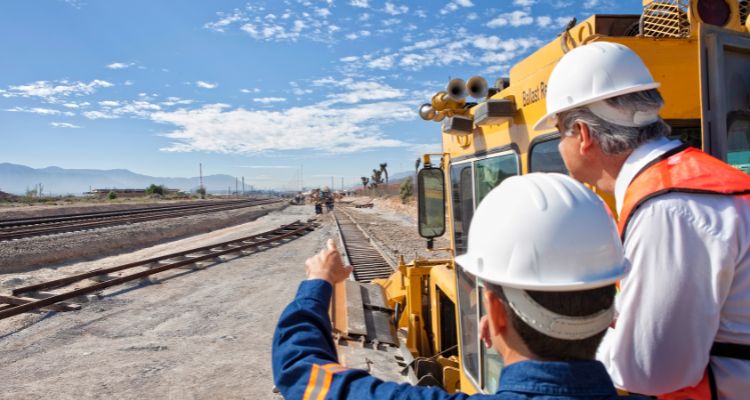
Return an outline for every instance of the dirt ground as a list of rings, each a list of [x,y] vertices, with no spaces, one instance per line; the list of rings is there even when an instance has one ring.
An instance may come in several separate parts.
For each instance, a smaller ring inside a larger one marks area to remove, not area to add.
[[[86,304],[78,312],[29,314],[0,321],[0,380],[3,384],[1,399],[84,399],[107,398],[130,399],[162,398],[173,399],[280,399],[273,392],[270,357],[272,334],[279,315],[295,294],[298,284],[304,277],[303,261],[322,247],[326,239],[335,234],[328,215],[322,215],[322,227],[301,238],[282,246],[224,262],[202,270],[174,273],[151,284],[114,288],[105,292],[103,298]],[[252,222],[107,258],[61,266],[55,269],[0,275],[1,291],[6,293],[11,287],[74,272],[118,264],[265,231],[296,220],[312,217],[312,206],[292,206],[271,213]],[[400,246],[383,242],[385,250],[413,254],[424,246],[424,241],[416,238],[414,225],[409,217],[376,207],[371,210],[355,210],[358,220],[366,221],[372,235],[379,238],[400,237]]]

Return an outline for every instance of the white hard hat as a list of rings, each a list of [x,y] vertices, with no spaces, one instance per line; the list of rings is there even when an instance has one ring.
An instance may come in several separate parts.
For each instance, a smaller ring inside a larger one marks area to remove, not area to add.
[[[508,178],[485,197],[475,212],[469,232],[467,253],[456,257],[456,262],[468,272],[485,281],[510,288],[543,291],[576,291],[601,287],[612,284],[624,276],[629,266],[613,219],[600,198],[580,183],[563,174],[533,173]]]
[[[561,112],[617,96],[656,88],[661,85],[654,80],[651,74],[639,56],[629,48],[621,44],[608,42],[594,42],[573,49],[562,57],[550,75],[546,91],[546,105],[547,113],[534,126],[535,130],[551,129],[555,126],[557,114]],[[644,126],[645,122],[637,121],[631,126]]]

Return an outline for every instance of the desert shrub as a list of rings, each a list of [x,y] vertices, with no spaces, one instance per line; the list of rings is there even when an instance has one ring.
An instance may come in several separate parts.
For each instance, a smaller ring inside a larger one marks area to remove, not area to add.
[[[399,197],[404,205],[413,195],[413,187],[412,180],[409,178],[404,179],[400,186]]]

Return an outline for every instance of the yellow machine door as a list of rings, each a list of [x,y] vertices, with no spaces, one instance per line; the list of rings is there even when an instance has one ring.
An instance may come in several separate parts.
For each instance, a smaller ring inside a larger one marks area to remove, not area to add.
[[[701,59],[701,93],[703,142],[705,151],[750,174],[750,37],[746,34],[707,25],[701,25],[700,43]]]

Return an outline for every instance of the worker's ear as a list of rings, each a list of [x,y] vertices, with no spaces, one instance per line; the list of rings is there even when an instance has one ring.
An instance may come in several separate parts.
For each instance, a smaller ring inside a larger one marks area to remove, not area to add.
[[[504,305],[497,295],[493,291],[485,290],[484,295],[485,309],[487,310],[488,320],[491,335],[496,336],[505,331],[509,323],[509,319]]]
[[[590,128],[587,124],[580,121],[576,121],[573,127],[575,133],[579,134],[576,136],[580,139],[579,151],[581,155],[585,155],[593,149],[596,144],[591,134]]]

